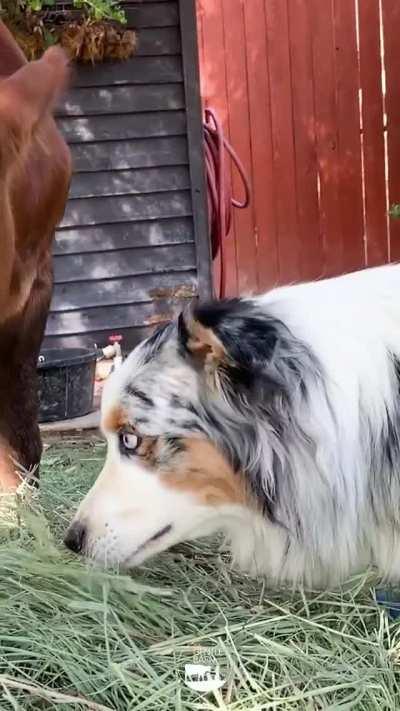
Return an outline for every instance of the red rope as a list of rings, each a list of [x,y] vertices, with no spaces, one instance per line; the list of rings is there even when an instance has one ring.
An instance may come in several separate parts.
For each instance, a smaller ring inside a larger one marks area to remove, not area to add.
[[[232,221],[233,207],[244,209],[249,205],[251,192],[249,182],[242,164],[234,150],[224,136],[222,126],[215,113],[212,109],[205,109],[204,134],[206,170],[207,177],[209,222],[212,252],[213,260],[220,253],[220,274],[219,297],[223,298],[226,294],[226,272],[225,243],[231,229]],[[230,175],[226,166],[226,159],[225,150],[228,154],[242,179],[245,194],[243,202],[236,200],[232,194]]]

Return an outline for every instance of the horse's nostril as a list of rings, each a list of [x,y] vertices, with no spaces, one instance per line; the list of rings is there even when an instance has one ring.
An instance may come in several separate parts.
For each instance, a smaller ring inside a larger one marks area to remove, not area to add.
[[[82,524],[78,522],[74,522],[69,528],[64,539],[64,543],[66,547],[75,553],[81,553],[83,549],[85,541],[86,535],[86,527]]]

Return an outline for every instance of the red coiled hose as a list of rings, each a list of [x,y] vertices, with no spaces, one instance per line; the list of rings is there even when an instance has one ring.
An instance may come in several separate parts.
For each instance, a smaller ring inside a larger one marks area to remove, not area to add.
[[[213,260],[220,253],[220,274],[219,297],[223,298],[226,294],[225,249],[225,242],[231,229],[232,221],[233,207],[244,209],[249,205],[251,192],[249,181],[242,164],[234,150],[225,137],[223,131],[222,126],[213,110],[208,108],[205,111],[204,134],[205,152],[208,198],[208,209],[212,254]],[[245,196],[242,202],[233,198],[230,175],[226,166],[226,150],[242,180]]]

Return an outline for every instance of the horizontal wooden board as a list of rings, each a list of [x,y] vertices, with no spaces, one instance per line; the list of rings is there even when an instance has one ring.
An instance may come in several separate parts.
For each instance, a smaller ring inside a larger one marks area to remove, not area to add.
[[[193,244],[182,244],[178,245],[147,248],[128,249],[105,254],[100,252],[58,256],[54,256],[53,260],[54,268],[54,278],[56,283],[64,283],[78,281],[98,280],[150,273],[164,273],[170,271],[186,271],[194,269],[196,265],[195,248]]]
[[[147,302],[153,300],[162,303],[171,298],[192,298],[197,292],[197,277],[194,271],[176,273],[172,272],[164,274],[148,274],[120,279],[108,279],[104,281],[80,282],[73,284],[56,284],[53,294],[51,308],[52,312],[61,312],[84,307],[95,307]]]
[[[170,192],[149,194],[147,195],[98,197],[94,198],[85,198],[68,201],[63,219],[60,225],[62,227],[85,226],[99,224],[108,224],[116,222],[138,221],[186,216],[192,214],[191,195],[189,191],[172,191]]]
[[[133,305],[116,306],[101,308],[97,308],[54,314],[50,314],[47,324],[47,336],[63,336],[85,334],[91,330],[103,330],[111,333],[130,328],[141,328],[145,327],[152,328],[175,318],[186,306],[188,300],[174,300],[161,306],[154,302],[139,306]]]
[[[71,147],[74,171],[79,172],[94,172],[108,170],[118,170],[175,165],[184,165],[188,163],[187,141],[185,136],[179,137],[157,138],[127,141],[116,141],[99,143],[75,144]]]
[[[138,42],[137,55],[142,56],[175,55],[181,53],[181,41],[179,27],[169,27],[167,28],[162,28],[142,29],[138,34]]]
[[[128,26],[138,29],[153,27],[156,28],[175,26],[179,25],[179,15],[177,2],[147,3],[148,4],[138,3],[129,7],[125,10]]]
[[[57,231],[53,249],[53,255],[88,253],[103,251],[105,252],[136,247],[153,247],[165,244],[172,244],[189,243],[194,241],[193,221],[190,217],[140,222],[122,223],[81,227],[77,229],[65,229]]]
[[[142,194],[163,192],[174,190],[190,190],[190,181],[189,168],[185,166],[172,166],[122,171],[97,172],[95,178],[92,173],[78,173],[73,176],[69,194],[71,199],[101,196]]]
[[[178,83],[161,85],[149,84],[133,87],[129,86],[76,88],[71,90],[60,104],[57,115],[61,117],[68,116],[84,116],[156,111],[172,111],[183,109],[185,105],[183,84]]]
[[[182,135],[186,133],[186,116],[183,110],[165,112],[161,111],[133,114],[82,117],[78,118],[66,118],[58,120],[58,126],[69,144],[75,143],[112,140],[125,140],[141,138],[161,137],[169,135]]]
[[[122,64],[118,63],[105,63],[98,65],[80,65],[74,77],[74,87],[93,87],[117,85],[154,83],[158,84],[171,83],[180,83],[183,79],[182,60],[180,55],[173,56],[151,57],[135,56]]]
[[[106,327],[101,330],[95,331],[90,331],[76,335],[44,337],[43,348],[65,348],[84,347],[91,348],[94,346],[99,347],[103,347],[109,344],[110,330]],[[117,333],[122,335],[122,346],[124,353],[128,353],[134,349],[138,344],[153,333],[156,327],[150,326],[148,327],[143,327],[118,329]]]
[[[87,309],[60,313],[50,313],[47,323],[47,336],[59,336],[83,334],[90,330],[107,329],[112,333],[121,329],[132,327],[152,326],[172,319],[180,313],[188,300],[172,299],[160,304],[156,301],[143,304],[139,306],[135,304]]]

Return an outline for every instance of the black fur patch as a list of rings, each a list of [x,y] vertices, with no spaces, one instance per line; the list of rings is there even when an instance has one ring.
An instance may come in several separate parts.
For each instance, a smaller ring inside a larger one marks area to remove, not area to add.
[[[212,329],[223,345],[227,353],[229,362],[222,365],[225,375],[235,391],[239,388],[243,388],[248,391],[260,385],[259,379],[261,374],[264,385],[269,380],[268,386],[274,390],[280,385],[272,380],[265,369],[267,364],[273,357],[279,337],[279,330],[286,329],[283,325],[259,312],[252,303],[237,299],[232,299],[197,307],[194,316],[204,327]]]
[[[317,375],[321,373],[321,368],[311,352],[299,339],[295,338],[283,322],[263,312],[252,302],[239,299],[232,299],[197,307],[193,315],[203,326],[212,329],[225,348],[229,361],[220,365],[225,376],[223,380],[232,392],[232,398],[236,397],[238,390],[244,391],[247,398],[266,404],[275,394],[289,399],[294,389],[306,397],[306,376],[313,372]]]
[[[197,421],[193,420],[180,421],[173,418],[168,418],[167,421],[168,425],[175,428],[179,428],[188,432],[194,432],[199,430],[199,426]]]
[[[148,425],[150,420],[146,417],[136,417],[135,420],[135,424],[138,425]]]
[[[142,391],[131,385],[126,385],[126,391],[129,396],[134,397],[140,400],[145,405],[150,408],[154,408],[154,401],[147,395]]]
[[[239,299],[232,299],[198,306],[195,310],[194,316],[204,327],[212,329],[223,345],[234,362],[244,367],[258,363],[263,364],[272,358],[279,335],[279,331],[286,328],[282,323],[264,314],[251,302]]]

